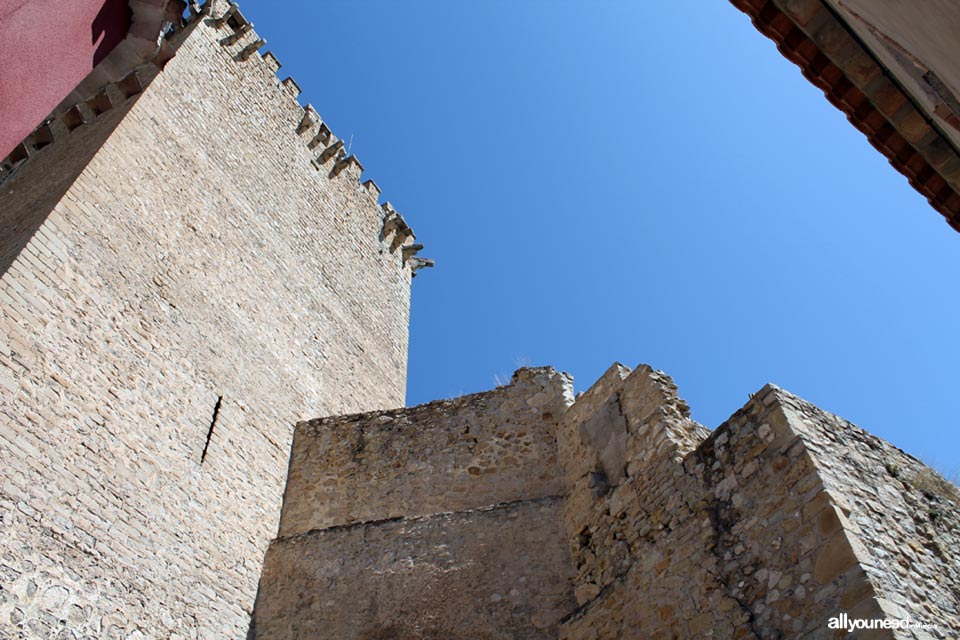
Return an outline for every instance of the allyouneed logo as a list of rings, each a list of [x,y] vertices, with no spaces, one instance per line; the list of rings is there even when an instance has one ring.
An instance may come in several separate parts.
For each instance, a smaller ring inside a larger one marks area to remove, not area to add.
[[[903,619],[882,618],[866,619],[851,619],[847,613],[842,613],[838,616],[832,617],[828,620],[828,629],[841,629],[851,633],[857,630],[872,629],[921,629],[928,630],[935,629],[936,625],[918,622],[909,618]]]

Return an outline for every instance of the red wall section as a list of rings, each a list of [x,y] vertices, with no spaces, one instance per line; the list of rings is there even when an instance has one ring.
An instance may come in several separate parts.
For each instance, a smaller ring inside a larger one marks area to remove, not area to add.
[[[126,35],[130,24],[128,0],[0,0],[0,158],[4,157],[46,117]]]

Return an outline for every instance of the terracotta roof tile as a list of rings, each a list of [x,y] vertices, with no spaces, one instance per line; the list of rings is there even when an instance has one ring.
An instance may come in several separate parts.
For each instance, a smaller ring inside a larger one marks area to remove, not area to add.
[[[867,136],[871,144],[889,160],[950,224],[955,230],[960,231],[960,156],[951,144],[840,18],[821,0],[731,0],[732,4],[749,16],[758,30],[773,41],[784,56],[799,67],[806,78],[823,91],[830,102],[846,114],[853,125]]]

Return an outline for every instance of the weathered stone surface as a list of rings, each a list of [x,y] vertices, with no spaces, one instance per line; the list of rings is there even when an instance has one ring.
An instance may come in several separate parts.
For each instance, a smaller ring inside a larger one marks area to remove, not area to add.
[[[556,420],[574,400],[570,378],[549,368],[517,370],[510,385],[488,392],[406,409],[315,420],[297,425],[279,535],[267,555],[255,613],[257,639],[356,638],[556,638],[560,619],[574,609],[571,566],[562,529],[564,479],[556,454]]]
[[[26,140],[0,168],[0,631],[9,638],[590,638],[843,638],[826,626],[830,617],[912,619],[935,627],[857,632],[856,638],[952,638],[960,636],[960,517],[956,487],[890,445],[776,387],[767,386],[713,433],[692,421],[669,376],[642,365],[632,372],[618,363],[574,403],[569,378],[550,369],[521,369],[508,388],[401,410],[404,393],[410,278],[433,261],[418,257],[413,231],[370,181],[358,184],[363,168],[312,107],[299,106],[295,81],[277,81],[278,60],[256,53],[262,40],[231,4],[215,0],[195,24],[168,42],[143,41],[165,60],[177,50],[162,73],[147,67],[113,85],[90,78],[82,97]],[[792,17],[813,29],[911,140],[928,140],[927,125],[904,114],[901,95],[893,93],[834,30],[819,30],[826,15],[820,3],[782,1]],[[246,635],[264,551],[276,528],[284,478],[283,518],[262,573],[254,633]],[[300,424],[287,468],[293,424],[309,416],[365,412]],[[936,151],[937,167],[950,165],[956,154]]]
[[[556,418],[573,399],[570,378],[551,369],[522,369],[515,374],[512,384],[490,392],[426,404],[416,408],[315,420],[297,425],[280,527],[281,537],[330,526],[467,509],[524,499],[563,495],[562,473],[556,456]]]
[[[508,504],[486,509],[332,528],[274,541],[267,554],[255,616],[255,637],[262,640],[329,640],[423,638],[434,640],[556,639],[558,623],[574,606],[569,580],[570,566],[561,531],[562,496]]]
[[[632,372],[617,364],[564,411],[570,381],[550,370],[523,370],[509,388],[409,409],[313,421],[298,429],[284,509],[291,512],[291,531],[307,531],[311,517],[319,527],[365,518],[402,518],[319,530],[277,540],[269,555],[256,616],[259,639],[350,637],[434,637],[428,625],[389,628],[378,622],[384,590],[404,593],[387,599],[389,612],[407,608],[407,597],[418,611],[433,598],[435,615],[445,619],[453,607],[476,627],[476,636],[456,626],[442,628],[447,637],[541,637],[537,635],[492,636],[472,615],[489,615],[482,592],[468,605],[439,596],[436,586],[415,571],[387,572],[380,567],[380,547],[431,545],[434,534],[396,524],[406,515],[449,509],[447,534],[469,539],[474,509],[489,510],[496,499],[532,497],[560,488],[565,496],[557,511],[564,525],[541,537],[541,545],[567,547],[569,563],[555,568],[568,586],[558,636],[564,640],[655,638],[832,638],[831,616],[909,618],[939,626],[932,630],[861,630],[856,637],[899,638],[950,637],[956,628],[956,502],[949,484],[923,484],[942,515],[930,516],[937,547],[908,528],[887,524],[870,497],[900,465],[917,485],[924,469],[880,441],[773,386],[766,387],[712,434],[692,420],[668,376],[643,365]],[[477,438],[474,448],[501,447],[503,424],[523,424],[539,444],[528,457],[502,450],[521,465],[477,475],[471,485],[468,458],[456,459],[466,432]],[[544,572],[545,559],[514,543],[512,523],[498,522],[503,528],[499,553],[515,571]],[[390,526],[390,544],[368,533],[368,559],[351,550],[345,560],[326,536]],[[326,577],[365,567],[377,578],[346,580],[356,602],[342,605],[341,586]],[[550,398],[551,411],[528,411],[526,398]],[[449,562],[462,564],[474,552],[464,547],[450,552]],[[403,469],[413,461],[418,473],[391,471],[392,459]],[[913,575],[903,573],[908,558],[920,560]],[[337,477],[348,478],[347,486],[321,487]],[[929,549],[944,561],[937,576]],[[555,461],[551,456],[550,431],[557,434]],[[335,594],[325,607],[314,604],[331,592]],[[308,558],[306,574],[299,568],[298,559]],[[545,467],[553,481],[542,485]],[[358,430],[365,445],[358,454]]]
[[[955,488],[891,446],[773,386],[765,387],[740,411],[692,450],[689,444],[703,437],[702,429],[683,417],[683,410],[671,411],[670,384],[640,368],[625,381],[621,406],[633,432],[645,436],[626,464],[637,471],[599,497],[575,486],[568,494],[566,509],[567,532],[578,573],[576,591],[581,608],[562,625],[561,638],[577,640],[646,637],[835,637],[826,624],[832,616],[908,618],[937,628],[858,631],[857,637],[949,638],[958,631],[957,546],[959,530]],[[905,477],[936,489],[923,499],[938,510],[922,536],[911,524],[917,517],[889,522],[876,498],[879,492],[895,512],[919,500],[906,479],[899,489],[885,489],[884,469],[902,469]],[[569,418],[584,420],[575,404],[561,422]],[[650,412],[651,401],[662,409]]]
[[[802,438],[816,466],[817,474],[836,507],[836,515],[878,600],[890,611],[895,607],[900,617],[938,626],[936,631],[915,630],[904,637],[928,638],[950,638],[960,636],[960,490],[913,457],[846,421],[794,396],[781,392],[783,411]]]

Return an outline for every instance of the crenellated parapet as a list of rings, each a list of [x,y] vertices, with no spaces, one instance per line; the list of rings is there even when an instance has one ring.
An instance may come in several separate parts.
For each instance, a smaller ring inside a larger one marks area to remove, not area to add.
[[[404,409],[314,420],[297,426],[279,535],[268,552],[254,617],[256,631],[272,638],[293,625],[330,629],[337,638],[424,637],[419,630],[445,616],[442,638],[508,637],[477,633],[523,612],[524,638],[574,640],[617,638],[835,638],[830,618],[912,620],[938,627],[938,634],[870,634],[869,638],[947,638],[959,630],[956,562],[958,490],[894,447],[770,384],[751,396],[749,403],[713,432],[693,421],[670,376],[643,364],[632,370],[617,363],[574,402],[570,377],[550,369],[521,369],[510,384],[489,392]],[[475,540],[492,551],[488,557],[460,541]],[[415,632],[389,624],[396,620],[420,625]],[[538,531],[533,545],[518,532],[529,528]],[[499,580],[509,574],[512,586],[505,594]],[[470,573],[478,565],[489,569],[492,576]],[[535,504],[543,509],[537,513],[517,509]],[[449,581],[435,588],[438,573]]]
[[[410,268],[413,277],[420,268],[434,267],[434,261],[416,256],[424,245],[413,243],[415,235],[403,217],[387,202],[380,204],[381,189],[372,179],[363,179],[364,166],[356,156],[350,153],[346,143],[334,133],[313,105],[300,106],[300,118],[292,125],[294,133],[303,140],[304,147],[310,152],[310,165],[321,175],[330,180],[344,180],[357,185],[377,203],[377,211],[382,223],[379,239],[382,253],[398,254],[402,265]],[[237,63],[263,66],[275,79],[277,86],[288,93],[299,106],[300,86],[293,78],[277,75],[282,65],[274,53],[268,51],[260,53],[266,42],[257,32],[236,3],[211,0],[203,8],[207,24],[223,33],[218,42]]]
[[[106,85],[117,82],[132,71],[150,65],[162,68],[175,54],[175,45],[171,38],[185,23],[182,17],[188,5],[182,0],[138,0],[130,3],[131,22],[127,36],[106,59],[91,72],[60,105],[55,113],[60,112],[98,92]]]

